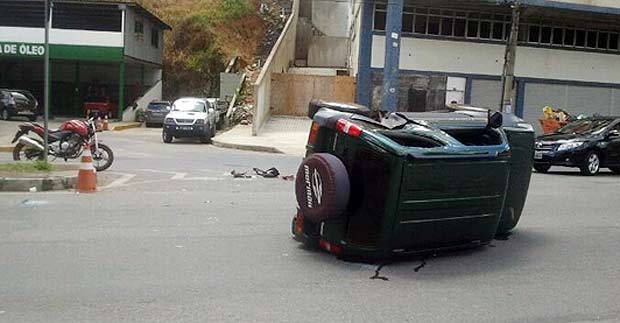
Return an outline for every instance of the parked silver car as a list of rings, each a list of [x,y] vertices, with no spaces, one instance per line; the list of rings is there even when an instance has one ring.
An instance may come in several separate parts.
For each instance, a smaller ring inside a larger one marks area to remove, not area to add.
[[[173,103],[170,113],[165,116],[162,138],[165,143],[171,143],[174,138],[198,138],[203,143],[209,143],[216,132],[216,112],[214,107],[205,99],[188,97],[190,98],[180,98]]]

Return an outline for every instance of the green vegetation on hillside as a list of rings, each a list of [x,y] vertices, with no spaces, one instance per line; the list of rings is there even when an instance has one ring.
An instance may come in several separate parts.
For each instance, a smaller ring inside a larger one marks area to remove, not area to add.
[[[164,96],[170,99],[185,95],[209,96],[217,95],[219,75],[232,57],[239,56],[242,66],[253,63],[268,28],[270,19],[260,12],[260,2],[271,4],[271,1],[249,0],[142,0],[143,4],[172,26],[173,30],[165,34],[164,83]]]

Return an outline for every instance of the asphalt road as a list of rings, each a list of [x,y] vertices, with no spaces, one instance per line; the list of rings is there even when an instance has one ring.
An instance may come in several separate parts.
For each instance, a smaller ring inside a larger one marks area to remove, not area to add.
[[[294,174],[299,157],[233,151],[187,142],[163,145],[155,128],[103,134],[103,139],[115,150],[117,160],[111,171],[116,179],[99,193],[89,195],[66,192],[26,194],[0,194],[0,322],[420,322],[620,322],[620,177],[608,173],[589,179],[570,172],[534,176],[526,211],[517,231],[508,241],[495,241],[492,246],[428,259],[426,266],[415,272],[422,260],[412,259],[386,265],[380,273],[390,280],[371,280],[377,266],[342,262],[329,255],[301,248],[290,236],[290,221],[295,209],[292,183],[277,179],[233,179],[228,173],[233,169],[240,171],[276,166],[284,174]]]

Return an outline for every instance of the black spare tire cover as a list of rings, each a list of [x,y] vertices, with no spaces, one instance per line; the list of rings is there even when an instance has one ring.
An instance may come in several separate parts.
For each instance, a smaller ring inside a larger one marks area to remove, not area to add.
[[[304,160],[298,169],[295,186],[297,202],[305,218],[315,222],[320,222],[341,215],[347,207],[350,194],[350,184],[347,171],[343,163],[335,155],[321,153],[311,155]]]

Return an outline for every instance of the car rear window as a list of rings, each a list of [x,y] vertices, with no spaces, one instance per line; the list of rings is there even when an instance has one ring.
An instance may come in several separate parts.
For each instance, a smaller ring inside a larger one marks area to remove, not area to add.
[[[28,100],[27,96],[19,92],[11,92],[12,96],[16,99]]]
[[[148,109],[151,110],[155,111],[159,111],[168,110],[166,109],[170,106],[168,104],[162,103],[151,103],[150,105],[149,103]]]

